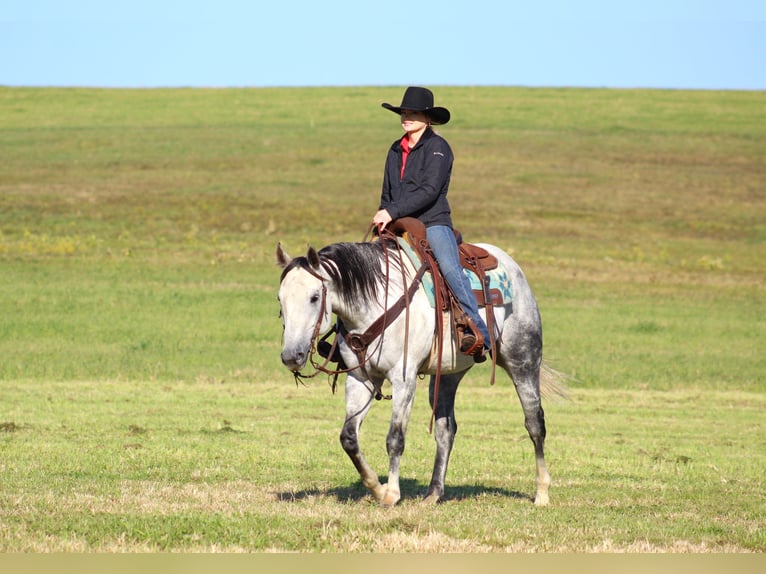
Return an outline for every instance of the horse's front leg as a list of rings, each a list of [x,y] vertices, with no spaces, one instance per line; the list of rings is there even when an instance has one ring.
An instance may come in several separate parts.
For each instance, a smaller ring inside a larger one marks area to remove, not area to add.
[[[363,485],[371,491],[378,502],[382,502],[386,493],[386,487],[379,482],[378,477],[367,462],[360,450],[358,436],[360,427],[371,407],[374,397],[375,391],[372,383],[368,381],[360,381],[350,373],[347,377],[345,386],[346,418],[340,434],[340,441],[343,448],[350,458],[359,473]]]
[[[435,377],[431,377],[429,388],[429,398],[431,407],[435,410],[435,419],[434,432],[436,444],[436,454],[431,482],[424,503],[436,503],[443,497],[445,488],[445,479],[450,456],[458,426],[455,417],[454,407],[457,388],[460,381],[466,372],[441,376],[438,397],[434,397]],[[434,402],[436,398],[436,408],[434,409]]]
[[[392,408],[392,416],[386,444],[389,458],[389,473],[385,496],[381,502],[385,506],[393,506],[400,500],[401,496],[399,478],[400,461],[405,448],[405,436],[414,400],[416,385],[416,376],[408,376],[404,381],[392,382],[393,387]]]

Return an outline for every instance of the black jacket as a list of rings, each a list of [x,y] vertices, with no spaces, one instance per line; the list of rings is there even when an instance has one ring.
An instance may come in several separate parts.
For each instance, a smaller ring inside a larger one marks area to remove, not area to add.
[[[419,219],[427,227],[435,225],[444,225],[452,227],[450,208],[446,197],[450,180],[453,161],[453,155],[450,147],[446,140],[428,128],[423,134],[415,147],[411,149],[405,168],[404,177],[400,179],[402,152],[399,139],[394,142],[389,150],[386,161],[380,205],[380,209],[386,209],[393,219],[409,216]]]

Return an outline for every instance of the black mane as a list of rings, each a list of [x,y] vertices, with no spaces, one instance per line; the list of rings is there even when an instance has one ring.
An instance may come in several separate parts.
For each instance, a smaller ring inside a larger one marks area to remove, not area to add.
[[[385,284],[383,275],[386,263],[385,251],[389,250],[389,261],[390,271],[399,270],[399,255],[390,252],[397,249],[389,242],[376,241],[359,243],[343,242],[329,245],[321,249],[318,253],[322,268],[329,277],[346,305],[359,308],[364,307],[371,302],[380,303]],[[293,269],[297,267],[308,270],[313,267],[305,255],[293,259],[283,270],[280,281]]]
[[[344,242],[328,245],[320,250],[319,254],[323,267],[333,282],[345,304],[351,306],[362,306],[368,302],[379,302],[382,288],[381,277],[381,265],[385,260],[383,247],[380,242],[350,243]]]

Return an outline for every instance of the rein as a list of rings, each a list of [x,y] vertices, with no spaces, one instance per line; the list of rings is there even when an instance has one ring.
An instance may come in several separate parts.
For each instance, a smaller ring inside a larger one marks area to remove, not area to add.
[[[299,371],[294,371],[293,374],[297,385],[299,382],[303,385],[303,379],[311,379],[321,372],[325,372],[324,367],[329,361],[329,357],[322,366],[316,364],[313,358],[316,351],[316,341],[319,335],[323,318],[327,311],[326,306],[327,294],[326,279],[317,272],[308,266],[304,269],[311,275],[320,280],[322,288],[321,305],[317,320],[314,327],[311,340],[312,344],[309,354],[311,363],[316,368],[315,372],[309,375],[305,375]],[[335,341],[331,350],[334,352],[336,345]],[[332,357],[332,352],[327,356]],[[335,387],[333,383],[333,392]]]
[[[421,284],[423,277],[428,269],[437,278],[436,263],[426,250],[420,266],[408,288],[404,289],[400,298],[389,308],[388,301],[390,278],[390,268],[389,251],[384,247],[386,267],[385,276],[385,297],[383,314],[369,326],[364,333],[349,333],[339,318],[333,327],[321,338],[322,342],[334,333],[343,337],[346,343],[355,354],[358,362],[356,366],[348,368],[340,361],[337,369],[327,368],[338,346],[338,336],[335,337],[323,363],[315,361],[314,356],[317,352],[317,340],[326,308],[326,279],[312,269],[306,269],[322,282],[322,307],[313,331],[309,360],[315,371],[308,376],[296,371],[293,374],[297,383],[315,377],[321,372],[332,378],[331,386],[333,394],[336,390],[338,376],[362,368],[382,346],[386,329],[405,311],[405,330],[403,372],[406,376],[409,329],[409,305]],[[444,300],[439,289],[435,289],[436,305],[436,329],[434,335],[438,341],[438,355],[436,371],[434,378],[432,413],[430,423],[430,432],[432,432],[437,409],[443,350],[443,314],[438,311],[444,307]],[[396,245],[402,277],[402,285],[406,288],[406,276],[403,259],[402,248],[398,243],[396,234],[387,229],[380,236],[380,240],[389,239]],[[378,390],[374,396],[378,400],[385,399],[390,400],[392,395],[384,395]],[[368,242],[375,225],[371,225],[362,241]],[[378,343],[370,353],[369,347],[377,337]]]
[[[384,312],[361,334],[348,332],[340,319],[320,340],[325,340],[335,332],[344,338],[350,349],[354,351],[358,361],[357,365],[349,368],[341,367],[342,361],[337,369],[327,367],[338,346],[338,337],[334,339],[324,362],[320,363],[313,358],[317,353],[317,343],[323,318],[326,312],[326,279],[310,267],[305,270],[322,282],[322,294],[321,309],[314,327],[312,338],[312,344],[309,354],[309,360],[315,371],[309,375],[297,371],[293,372],[296,384],[315,377],[321,372],[333,378],[331,385],[333,393],[336,389],[338,376],[362,368],[382,346],[386,329],[399,317],[402,311],[406,311],[405,360],[403,368],[406,373],[406,359],[409,317],[409,303],[419,287],[428,265],[424,262],[418,270],[409,287],[391,307],[388,306],[388,288],[390,281],[390,263],[388,250],[384,248],[386,264]],[[401,249],[399,247],[399,263],[402,274],[403,285],[407,285]],[[376,399],[392,399],[390,395],[382,395],[379,390],[375,395]],[[380,338],[376,346],[370,353],[369,347],[376,338]],[[363,241],[367,241],[374,226],[371,226]],[[389,232],[386,237],[395,239],[395,235]]]

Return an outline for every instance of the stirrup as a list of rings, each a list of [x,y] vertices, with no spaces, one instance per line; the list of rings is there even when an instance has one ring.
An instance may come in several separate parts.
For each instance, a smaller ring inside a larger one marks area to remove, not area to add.
[[[476,345],[476,339],[474,335],[470,334],[464,334],[461,340],[460,348],[461,353],[467,354],[470,349]]]
[[[469,333],[462,336],[460,344],[460,352],[466,355],[476,357],[477,354],[481,354],[484,348],[484,342],[481,336],[478,337],[471,333]]]

